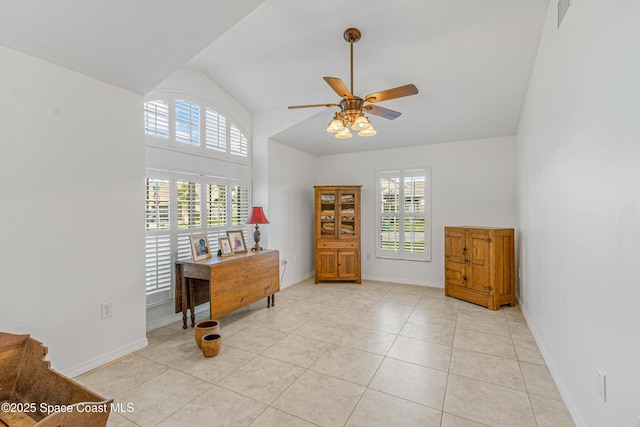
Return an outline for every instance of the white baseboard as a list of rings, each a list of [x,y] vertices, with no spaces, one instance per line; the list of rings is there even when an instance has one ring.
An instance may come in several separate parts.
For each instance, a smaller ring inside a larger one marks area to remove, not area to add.
[[[414,280],[403,278],[392,277],[378,276],[373,276],[365,275],[361,278],[368,280],[385,282],[412,285],[429,287],[442,288],[444,289],[444,284],[441,282],[424,281]]]
[[[68,377],[72,378],[104,365],[120,358],[128,355],[147,346],[148,342],[147,338],[145,337],[102,355],[61,371],[62,374]]]

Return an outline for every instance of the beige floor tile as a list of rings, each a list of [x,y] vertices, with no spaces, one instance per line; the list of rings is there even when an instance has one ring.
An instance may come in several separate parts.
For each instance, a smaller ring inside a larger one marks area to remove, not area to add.
[[[386,354],[396,338],[396,335],[374,330],[357,327],[353,327],[345,332],[340,339],[336,343],[340,345],[370,352],[382,355]]]
[[[303,300],[295,303],[295,304],[285,308],[284,311],[301,316],[304,316],[314,318],[321,318],[326,314],[326,310],[330,307],[327,305],[323,304],[309,300]],[[315,299],[318,300],[317,296]]]
[[[508,337],[461,329],[456,329],[453,348],[461,348],[512,359],[517,359],[512,339]]]
[[[537,345],[534,341],[523,340],[518,338],[513,338],[513,341],[517,356],[519,361],[533,364],[542,365],[546,365],[542,355]]]
[[[526,323],[514,322],[508,322],[510,333],[512,338],[516,338],[531,341],[535,341],[535,340],[531,332]]]
[[[455,328],[422,321],[414,320],[410,318],[404,325],[399,335],[419,339],[430,341],[449,346],[453,345],[455,333]]]
[[[263,352],[265,356],[305,368],[311,366],[326,350],[332,344],[299,335],[288,335]]]
[[[419,301],[416,306],[417,307],[440,311],[445,311],[449,313],[457,314],[458,310],[459,310],[460,300],[451,297],[447,297],[443,295],[436,297],[432,297],[425,293]]]
[[[311,371],[307,371],[273,403],[273,407],[313,423],[323,426],[343,426],[364,392],[365,388],[361,386]]]
[[[313,319],[300,327],[293,332],[295,334],[330,343],[334,343],[340,340],[346,331],[352,328],[350,325],[341,324],[330,320]]]
[[[74,378],[77,381],[91,390],[96,392],[106,398],[115,398],[132,389],[146,381],[165,372],[168,368],[164,365],[158,363],[136,355],[134,355],[121,360],[116,363],[93,371],[87,374]]]
[[[560,401],[535,395],[529,395],[530,399],[537,422],[539,427],[574,427],[575,425],[568,410],[562,401]]]
[[[373,312],[406,319],[409,317],[413,310],[414,305],[405,305],[386,301],[384,297],[372,307],[370,311]]]
[[[284,311],[272,311],[253,323],[259,326],[289,333],[295,330],[311,320],[311,318],[304,316],[300,316]]]
[[[444,405],[444,412],[452,414],[470,420],[496,427],[536,427],[536,423],[527,393],[496,385],[450,374],[449,377]]]
[[[317,315],[317,318],[336,322],[342,324],[351,325],[355,324],[360,317],[367,311],[363,310],[356,310],[349,308],[331,306],[326,308],[323,313]]]
[[[267,328],[252,325],[228,338],[223,335],[223,331],[221,329],[221,334],[223,337],[223,345],[228,345],[255,353],[260,353],[273,345],[286,336],[287,334],[283,332]]]
[[[510,388],[521,391],[526,391],[524,382],[518,361],[511,359],[485,354],[459,348],[455,348],[453,352],[451,359],[450,373]]]
[[[365,386],[369,384],[381,363],[384,357],[364,351],[342,346],[334,345],[325,352],[309,369],[313,371]]]
[[[137,353],[140,356],[168,366],[174,366],[183,360],[192,356],[196,355],[201,352],[195,341],[193,334],[181,334],[169,340],[152,347],[148,347]]]
[[[447,380],[447,373],[433,369],[389,358],[385,358],[377,372],[369,385],[370,388],[437,409],[442,410]]]
[[[553,379],[547,367],[523,362],[520,362],[520,365],[527,390],[531,394],[533,394],[558,400],[562,400],[561,396]]]
[[[398,336],[386,357],[388,357],[448,372],[451,358],[452,347],[427,341],[402,336]]]
[[[107,427],[135,427],[138,425],[133,422],[122,416],[116,413],[111,412],[108,419],[107,423]]]
[[[398,334],[404,325],[406,319],[373,312],[367,312],[358,318],[354,323],[355,326],[394,334]]]
[[[317,425],[313,424],[295,416],[269,406],[250,426],[254,427],[312,427]]]
[[[257,354],[233,347],[224,344],[224,338],[220,351],[216,357],[205,357],[200,353],[183,361],[175,366],[175,369],[212,383],[218,383],[227,376],[234,372],[243,365],[257,356]]]
[[[262,356],[258,356],[248,362],[233,373],[229,375],[219,382],[219,385],[223,387],[264,403],[269,405],[300,376],[304,371],[304,369],[287,363]]]
[[[456,323],[458,314],[457,310],[448,311],[444,310],[436,310],[426,307],[423,305],[417,305],[409,317],[409,320],[413,320],[425,323],[445,326],[448,327],[456,327]]]
[[[441,411],[402,399],[383,393],[369,389],[367,389],[347,422],[346,427],[356,427],[365,426],[369,427],[410,426],[439,427],[441,419]]]
[[[182,332],[172,328],[168,327],[161,327],[154,330],[150,331],[146,334],[148,342],[148,347],[152,347],[176,337],[182,333]]]
[[[492,314],[496,312],[494,311],[487,310],[479,312],[469,312],[461,310],[457,314],[456,328],[464,329],[483,332],[487,332],[495,335],[510,336],[510,331],[505,318],[502,314],[498,315]]]
[[[266,405],[217,386],[213,386],[209,390],[194,399],[160,423],[158,427],[166,427],[187,426],[191,427],[242,426],[247,426],[266,410]]]
[[[141,426],[153,426],[166,418],[190,401],[213,386],[209,383],[195,378],[189,375],[171,369],[160,374],[119,396],[116,401],[124,403],[133,403],[134,411],[122,415]]]
[[[487,425],[483,424],[450,414],[446,413],[443,413],[441,427],[487,427]]]

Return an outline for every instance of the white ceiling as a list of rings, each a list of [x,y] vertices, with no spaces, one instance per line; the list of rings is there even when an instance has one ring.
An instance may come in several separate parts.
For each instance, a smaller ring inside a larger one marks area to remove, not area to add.
[[[182,66],[203,71],[252,113],[268,111],[299,119],[298,123],[272,136],[274,140],[317,155],[466,140],[514,134],[537,50],[548,0],[321,0],[189,0],[108,0],[0,0],[0,44],[140,93],[145,93]],[[371,115],[371,120],[378,133],[375,137],[337,140],[325,130],[335,108],[287,110],[287,105],[337,103],[339,98],[323,80],[322,76],[340,77],[349,87],[349,44],[342,39],[345,28],[358,27],[363,37],[354,47],[354,93],[359,96],[413,82],[419,88],[420,94],[377,104],[403,113],[393,121]]]

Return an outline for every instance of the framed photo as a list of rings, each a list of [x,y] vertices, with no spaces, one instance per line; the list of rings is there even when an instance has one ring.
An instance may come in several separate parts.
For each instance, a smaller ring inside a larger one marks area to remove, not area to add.
[[[230,241],[232,249],[234,253],[247,252],[246,246],[243,234],[241,230],[236,230],[232,231],[227,231],[227,235]]]
[[[207,236],[203,233],[196,233],[190,235],[190,243],[193,259],[194,261],[198,261],[203,259],[210,258],[211,256],[210,248]]]
[[[227,236],[227,238],[219,238],[219,247],[221,252],[221,256],[226,256],[234,254],[233,253],[233,251],[230,240]]]

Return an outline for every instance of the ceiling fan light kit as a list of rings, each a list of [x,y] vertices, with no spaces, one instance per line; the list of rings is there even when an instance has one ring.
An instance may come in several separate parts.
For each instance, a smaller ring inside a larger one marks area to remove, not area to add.
[[[412,84],[406,85],[366,95],[364,99],[353,94],[353,44],[360,40],[361,34],[357,28],[350,28],[344,31],[343,37],[350,45],[350,75],[351,91],[338,77],[323,77],[329,85],[342,99],[338,104],[321,104],[289,106],[289,109],[320,107],[340,107],[340,111],[335,113],[334,118],[328,123],[327,132],[334,133],[336,138],[349,138],[353,136],[349,130],[349,127],[363,137],[373,136],[377,133],[371,124],[369,119],[364,112],[391,120],[399,117],[402,113],[370,104],[416,94],[419,90]],[[365,102],[370,103],[365,106]]]

